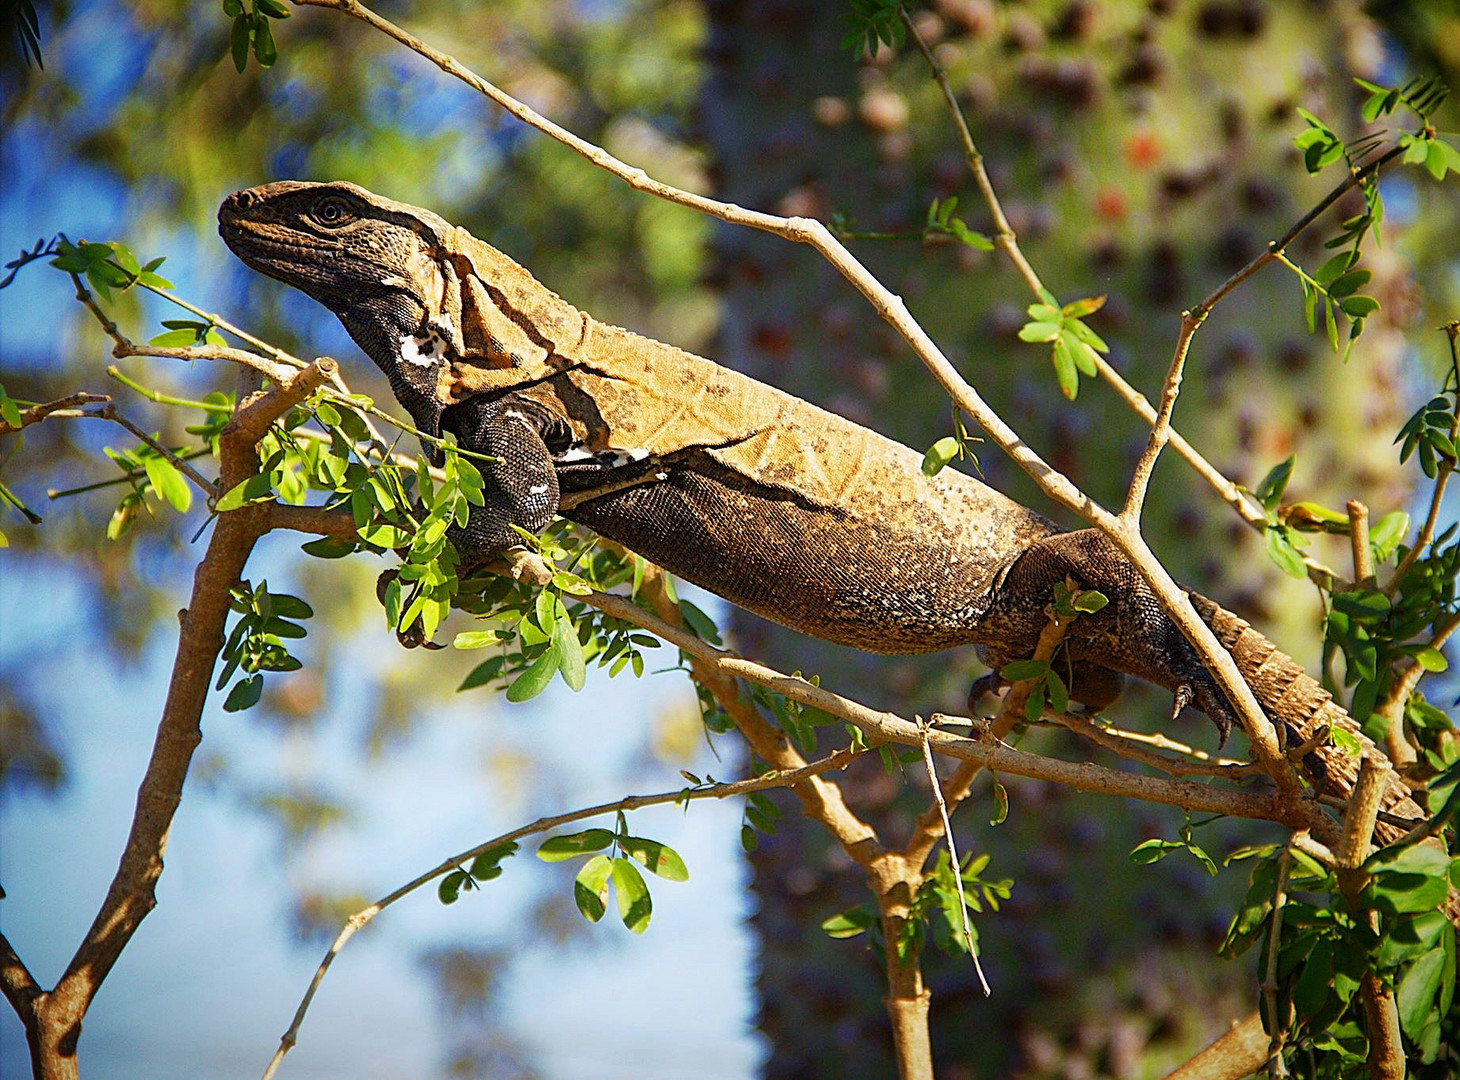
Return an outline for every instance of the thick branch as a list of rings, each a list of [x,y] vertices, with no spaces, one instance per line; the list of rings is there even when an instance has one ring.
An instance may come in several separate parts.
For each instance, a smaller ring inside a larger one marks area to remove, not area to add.
[[[247,507],[221,516],[195,574],[191,600],[181,613],[178,649],[151,757],[140,785],[131,829],[116,872],[98,914],[56,986],[39,1003],[38,1028],[43,1039],[37,1066],[49,1075],[74,1075],[76,1046],[82,1020],[94,996],[144,918],[156,904],[155,887],[161,872],[168,837],[193,754],[201,740],[200,718],[209,691],[213,668],[223,643],[232,587],[236,584],[266,520],[259,507]],[[223,483],[235,483],[258,470],[256,443],[271,421],[323,381],[334,362],[325,360],[286,375],[274,390],[252,400],[222,434],[219,442]],[[126,340],[112,327],[113,340]]]
[[[4,934],[0,932],[0,990],[11,1005],[29,1033],[35,1025],[34,1001],[42,994],[42,990],[23,961]]]
[[[224,434],[231,431],[251,445],[263,437],[272,423],[306,398],[338,371],[338,364],[331,357],[320,357],[302,370],[276,382],[275,390],[251,402],[239,402],[240,407]]]

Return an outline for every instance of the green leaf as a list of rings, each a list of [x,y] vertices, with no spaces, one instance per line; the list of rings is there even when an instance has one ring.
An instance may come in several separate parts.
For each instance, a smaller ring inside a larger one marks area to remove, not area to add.
[[[1328,289],[1330,296],[1337,298],[1348,296],[1353,293],[1372,278],[1372,274],[1369,270],[1362,268],[1346,271],[1329,284]]]
[[[401,527],[389,525],[364,527],[358,530],[358,535],[367,543],[386,549],[394,549],[406,546],[411,542],[411,535]]]
[[[611,873],[620,917],[626,927],[635,934],[642,934],[648,927],[652,912],[652,903],[647,886],[637,867],[626,858],[614,858]]]
[[[277,50],[269,23],[266,18],[259,17],[254,20],[254,55],[260,66],[266,69],[272,67],[277,58]]]
[[[1426,168],[1436,180],[1443,180],[1450,165],[1450,160],[1447,154],[1445,145],[1436,138],[1429,142],[1424,163]]]
[[[1413,845],[1396,853],[1386,850],[1380,851],[1366,861],[1363,868],[1373,876],[1363,892],[1366,905],[1374,908],[1386,915],[1413,913],[1433,910],[1448,897],[1450,858],[1444,852],[1425,845]]]
[[[1062,335],[1055,340],[1053,350],[1053,363],[1061,392],[1067,399],[1074,400],[1078,392],[1078,380],[1077,367],[1073,352],[1067,339]]]
[[[583,649],[575,628],[567,618],[561,618],[555,624],[553,630],[553,644],[549,651],[556,651],[559,655],[558,669],[564,682],[575,692],[582,690],[586,680],[586,667]]]
[[[485,881],[499,876],[502,871],[500,865],[502,861],[514,855],[520,848],[516,842],[508,841],[476,856],[470,867],[470,874],[476,881]]]
[[[506,662],[506,656],[494,656],[476,666],[465,678],[456,691],[461,692],[491,683],[498,678]]]
[[[1277,507],[1291,478],[1295,463],[1295,455],[1290,455],[1287,459],[1272,468],[1258,485],[1254,493],[1265,510],[1272,511]]]
[[[1341,306],[1343,311],[1351,319],[1356,320],[1365,319],[1380,309],[1380,304],[1375,298],[1365,295],[1354,295],[1343,299]]]
[[[246,505],[268,500],[274,496],[270,475],[261,472],[246,479],[219,498],[215,504],[215,509],[219,512],[228,512]]]
[[[688,871],[681,857],[672,849],[656,841],[644,838],[629,836],[620,839],[620,847],[630,857],[658,876],[673,881],[686,881],[689,877]]]
[[[1296,578],[1305,578],[1307,573],[1302,554],[1293,542],[1292,535],[1296,535],[1287,526],[1269,526],[1265,531],[1265,538],[1268,554],[1284,573]]]
[[[615,840],[615,834],[610,830],[602,828],[591,828],[580,832],[552,837],[544,841],[539,847],[536,857],[548,862],[562,861],[579,856],[608,847]]]
[[[1017,682],[1042,677],[1049,668],[1047,662],[1040,660],[1027,659],[1009,663],[1000,668],[1000,674],[1006,681]]]
[[[1138,864],[1152,864],[1163,859],[1174,851],[1182,849],[1185,845],[1181,843],[1157,838],[1143,842],[1132,849],[1128,856],[1131,862]]]
[[[1042,716],[1044,710],[1046,697],[1046,684],[1042,679],[1032,689],[1026,702],[1025,715],[1030,723],[1037,723]]]
[[[283,19],[290,17],[291,11],[279,0],[254,0],[256,10],[272,18]]]
[[[238,74],[242,74],[246,68],[252,34],[252,18],[247,14],[241,12],[234,19],[230,34],[230,53]]]
[[[950,463],[958,455],[960,444],[955,437],[950,436],[937,440],[924,456],[921,468],[924,475],[930,477],[934,476]]]
[[[1020,339],[1027,342],[1049,342],[1055,340],[1060,334],[1063,325],[1059,322],[1034,321],[1025,324],[1018,333]]]
[[[301,545],[301,550],[314,557],[325,559],[335,559],[345,557],[354,553],[357,549],[355,544],[349,541],[343,541],[333,537],[325,536]]]
[[[248,679],[240,681],[233,686],[224,702],[223,708],[225,712],[236,712],[245,710],[254,706],[261,699],[262,685],[262,675],[256,674]]]
[[[184,348],[194,346],[197,341],[197,331],[189,330],[173,330],[157,335],[149,340],[150,345],[168,348]]]
[[[1051,669],[1045,674],[1045,683],[1047,687],[1050,706],[1054,712],[1062,714],[1068,710],[1069,704],[1068,693],[1064,683],[1055,670]]]
[[[612,864],[608,857],[600,854],[592,857],[583,865],[574,881],[574,903],[585,919],[591,923],[597,923],[607,911],[608,885]]]
[[[544,589],[538,593],[535,599],[534,609],[537,625],[547,635],[552,636],[558,617],[558,597],[549,590]]]
[[[518,703],[529,700],[545,690],[559,666],[560,654],[554,646],[550,646],[518,676],[507,689],[505,696],[509,702]]]
[[[713,645],[719,646],[723,643],[717,627],[713,620],[700,608],[688,600],[676,600],[684,622],[695,635]],[[632,640],[643,647],[659,647],[659,640],[643,635],[633,635]],[[666,576],[665,581],[672,580]]]
[[[146,473],[153,490],[170,504],[180,513],[186,513],[191,506],[192,494],[188,483],[176,467],[166,459],[159,457],[147,457],[144,463]]]
[[[1099,611],[1109,603],[1108,598],[1096,590],[1084,590],[1074,602],[1073,606],[1076,611],[1092,614]]]
[[[501,639],[498,631],[493,630],[459,632],[454,638],[452,648],[459,650],[468,650],[477,649],[498,643]]]
[[[1402,1030],[1411,1038],[1418,1041],[1430,1014],[1434,1010],[1445,964],[1445,956],[1443,950],[1433,950],[1416,960],[1398,984],[1396,998],[1397,1010]]]
[[[467,885],[468,875],[460,870],[453,870],[444,876],[438,886],[438,898],[442,904],[447,905],[455,903],[459,897],[460,890]]]
[[[993,785],[994,812],[990,820],[990,826],[1000,826],[1008,817],[1010,804],[1007,790],[1001,782],[995,779]]]
[[[1423,669],[1433,672],[1440,672],[1448,669],[1448,660],[1440,651],[1432,646],[1424,646],[1415,653],[1415,660]]]
[[[857,936],[865,932],[876,923],[876,917],[866,906],[858,906],[830,916],[822,922],[821,929],[830,937],[837,939],[845,939]]]

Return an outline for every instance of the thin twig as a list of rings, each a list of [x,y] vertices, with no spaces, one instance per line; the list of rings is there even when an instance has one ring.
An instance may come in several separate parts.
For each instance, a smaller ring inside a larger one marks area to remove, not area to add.
[[[1024,719],[1025,705],[1038,678],[1014,682],[1005,692],[999,713],[987,727],[978,734],[980,738],[1000,742]],[[947,823],[939,805],[923,811],[901,850],[905,859],[921,868],[936,844],[942,830],[946,833]],[[983,766],[978,762],[962,761],[953,775],[939,790],[940,802],[948,803],[950,815],[971,791],[973,782]],[[1063,639],[1071,620],[1055,617],[1052,612],[1029,659],[1049,662]]]
[[[1369,507],[1361,501],[1353,499],[1347,501],[1346,508],[1349,524],[1349,534],[1355,586],[1372,586],[1374,577],[1373,553],[1370,544]]]
[[[1394,595],[1403,579],[1433,538],[1442,508],[1447,481],[1457,465],[1452,459],[1444,458],[1439,465],[1426,519],[1414,543],[1399,564],[1384,589],[1385,595],[1390,597]],[[1460,436],[1460,320],[1452,320],[1441,328],[1447,335],[1452,358],[1451,375],[1446,380],[1447,385],[1452,376],[1455,381],[1456,404],[1449,434],[1453,445]]]
[[[217,495],[215,483],[208,480],[183,458],[159,442],[116,410],[114,406],[109,404],[95,414],[116,423],[131,433],[165,459],[189,479],[210,499]]]
[[[1167,438],[1177,451],[1249,525],[1262,532],[1267,526],[1266,515],[1229,479],[1222,474],[1169,425],[1169,409],[1164,426],[1157,410],[1097,353],[1095,360],[1098,374],[1109,383],[1134,411],[1155,428],[1165,427],[1154,448],[1148,443],[1148,458],[1133,479],[1132,496],[1141,494],[1158,453]],[[971,172],[996,224],[995,245],[1006,253],[1032,292],[1039,296],[1043,284],[1022,253],[992,185],[945,72],[904,8],[899,10],[904,26],[925,60],[944,97]],[[1179,372],[1195,330],[1222,298],[1273,258],[1351,187],[1362,182],[1403,151],[1396,146],[1376,161],[1352,173],[1264,252],[1231,276],[1183,318],[1183,324],[1171,370]],[[1335,578],[1331,570],[1316,560],[1303,556],[1311,577],[1320,583]],[[1127,513],[1138,508],[1143,497],[1127,497]]]
[[[182,398],[170,395],[151,389],[132,379],[124,373],[115,365],[109,365],[106,369],[107,375],[120,382],[140,395],[154,403],[193,408],[214,413],[225,414],[233,412],[232,404],[225,402],[208,402]]]
[[[1292,860],[1286,846],[1279,857],[1278,869],[1271,914],[1266,968],[1262,988],[1271,1035],[1267,1061],[1269,1080],[1275,1080],[1287,1074],[1281,1054],[1287,1027],[1286,1018],[1279,1020],[1277,1000],[1277,971],[1283,909],[1286,897],[1286,887]]]
[[[650,795],[629,796],[616,801],[557,815],[543,817],[452,856],[349,917],[317,968],[291,1023],[263,1074],[262,1080],[272,1080],[290,1049],[296,1044],[301,1025],[316,993],[335,958],[355,934],[389,906],[435,879],[464,865],[478,856],[526,837],[590,818],[657,805],[710,798],[721,799],[795,784],[828,771],[845,768],[859,752],[843,749],[795,770],[770,772],[745,780],[681,789]]]
[[[919,716],[918,723],[922,733],[921,747],[924,764],[935,802],[940,814],[958,900],[964,940],[985,997],[991,996],[991,990],[982,968],[974,940],[966,903],[962,879],[962,872],[948,810],[937,773],[935,761],[927,737],[927,723]]]
[[[1068,713],[1057,714],[1050,711],[1048,715],[1051,721],[1122,756],[1149,766],[1173,776],[1221,776],[1235,779],[1262,773],[1261,767],[1255,763],[1230,760],[1214,764],[1202,761],[1190,761],[1146,749],[1142,740],[1129,737],[1134,734],[1102,727],[1083,717]]]
[[[18,428],[0,420],[0,435],[13,433],[52,416],[71,417],[78,415],[77,406],[96,403],[108,403],[112,400],[110,396],[81,392],[77,392],[55,400],[30,406],[20,411],[21,422]]]
[[[67,489],[47,489],[47,499],[54,500],[69,497],[123,484],[134,483],[145,478],[145,473],[124,470],[123,475],[114,478]],[[187,462],[202,457],[212,456],[213,452],[210,448],[198,448],[178,456]]]
[[[1335,852],[1339,889],[1353,914],[1373,932],[1379,929],[1378,912],[1364,908],[1360,895],[1369,879],[1362,867],[1371,850],[1375,822],[1392,769],[1390,762],[1377,752],[1364,754],[1349,806],[1344,816],[1341,841]],[[1368,1064],[1373,1080],[1397,1080],[1406,1074],[1394,992],[1369,969],[1360,978],[1360,994],[1364,1009],[1366,1033],[1369,1039]]]
[[[1392,761],[1401,772],[1417,760],[1417,754],[1406,738],[1404,727],[1404,710],[1410,697],[1429,670],[1413,659],[1400,675],[1384,698],[1375,708],[1375,712],[1386,719],[1388,724],[1385,735],[1386,748]],[[1439,624],[1429,644],[1436,651],[1441,650],[1460,625],[1460,611]]]

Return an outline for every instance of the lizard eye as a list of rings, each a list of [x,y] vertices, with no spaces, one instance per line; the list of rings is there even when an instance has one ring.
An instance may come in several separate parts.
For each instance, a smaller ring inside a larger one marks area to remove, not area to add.
[[[336,196],[326,196],[318,201],[313,208],[313,216],[319,223],[328,227],[339,227],[351,219],[353,215],[344,200]]]

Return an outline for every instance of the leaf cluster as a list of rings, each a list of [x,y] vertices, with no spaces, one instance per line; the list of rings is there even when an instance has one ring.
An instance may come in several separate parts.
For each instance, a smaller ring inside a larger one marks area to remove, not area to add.
[[[270,592],[264,580],[255,587],[246,581],[232,589],[230,608],[239,616],[222,649],[224,666],[216,682],[216,689],[221,690],[240,669],[246,676],[233,685],[222,706],[226,712],[242,711],[257,705],[262,693],[264,672],[286,672],[301,669],[302,663],[288,651],[285,641],[304,638],[308,632],[299,621],[311,617],[314,610],[303,599],[287,594]]]
[[[1040,288],[1041,302],[1028,306],[1029,321],[1019,331],[1019,338],[1027,342],[1052,344],[1051,356],[1061,393],[1072,401],[1077,395],[1080,374],[1093,378],[1097,373],[1098,354],[1109,353],[1109,345],[1082,320],[1104,306],[1106,296],[1086,298],[1062,305],[1048,289]]]
[[[574,904],[589,923],[599,922],[607,910],[611,881],[621,922],[634,933],[642,934],[648,927],[652,913],[652,898],[639,866],[666,880],[683,882],[689,879],[689,873],[681,856],[670,847],[654,840],[629,834],[624,815],[619,813],[616,830],[593,828],[576,833],[559,835],[544,841],[537,853],[540,860],[555,862],[588,856],[574,879]]]
[[[1012,879],[989,880],[983,876],[991,860],[990,854],[967,855],[962,861],[963,901],[961,905],[947,849],[940,849],[934,866],[924,877],[899,928],[896,945],[898,957],[904,964],[921,953],[930,937],[934,945],[950,955],[968,955],[968,943],[963,932],[963,907],[975,915],[996,912],[1012,893]],[[882,960],[885,948],[882,924],[874,904],[863,904],[837,913],[823,920],[821,929],[834,939],[848,939],[870,932],[872,949]],[[977,952],[978,935],[976,927],[972,927],[974,948]]]
[[[1414,1065],[1431,1065],[1441,1055],[1442,1029],[1455,1026],[1452,1011],[1456,981],[1456,931],[1443,912],[1437,910],[1452,884],[1460,884],[1460,860],[1429,844],[1386,848],[1372,855],[1362,868],[1368,880],[1358,894],[1357,911],[1328,901],[1340,891],[1336,875],[1295,848],[1286,852],[1292,863],[1281,920],[1276,969],[1279,1017],[1293,1017],[1286,1053],[1307,1056],[1316,1076],[1337,1078],[1362,1065],[1368,1043],[1361,1025],[1362,1007],[1357,991],[1364,975],[1371,973],[1396,992],[1400,1025]],[[1279,872],[1273,846],[1239,850],[1228,860],[1263,855],[1252,870],[1248,892],[1230,926],[1222,951],[1236,957],[1258,943],[1257,969],[1266,970]],[[1264,1010],[1264,1023],[1271,1031],[1274,1020]]]
[[[286,19],[292,14],[287,6],[279,0],[251,0],[251,6],[246,9],[242,0],[223,0],[222,7],[224,15],[232,19],[229,41],[230,55],[239,74],[244,73],[251,53],[261,68],[271,68],[277,59],[277,47],[272,35],[269,19]]]

